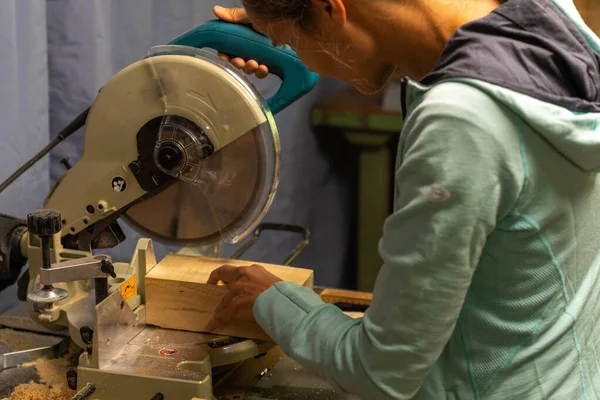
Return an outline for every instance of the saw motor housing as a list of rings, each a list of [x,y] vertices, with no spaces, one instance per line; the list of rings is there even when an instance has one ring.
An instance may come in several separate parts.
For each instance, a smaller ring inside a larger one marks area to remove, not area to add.
[[[120,72],[101,90],[90,111],[85,128],[82,159],[62,176],[45,200],[45,208],[59,211],[63,217],[64,235],[76,236],[103,220],[105,226],[112,215],[121,215],[135,203],[156,195],[177,181],[178,177],[165,174],[155,162],[154,152],[163,122],[184,121],[198,130],[198,137],[205,138],[212,148],[209,155],[216,154],[228,145],[240,148],[237,153],[244,151],[253,155],[246,167],[252,169],[257,161],[257,148],[253,149],[255,133],[268,119],[243,81],[237,79],[225,69],[203,59],[184,55],[158,55],[139,61]],[[227,228],[213,225],[213,232],[207,232],[204,237],[191,237],[182,233],[170,239],[165,232],[150,232],[167,240],[191,242],[204,242],[208,239],[221,239],[218,232]],[[253,187],[238,187],[237,193],[253,196]],[[230,170],[234,167],[212,164],[206,167],[219,173],[223,168]],[[89,250],[90,241],[79,238],[78,248]],[[232,142],[249,135],[248,145],[238,146]],[[210,215],[209,205],[199,204],[200,212]],[[255,185],[260,178],[256,176],[244,181]],[[278,159],[272,171],[272,176],[278,176]],[[279,148],[273,147],[271,156],[276,159]],[[133,214],[138,226],[142,224],[134,209]],[[206,157],[201,154],[196,157],[199,165]],[[188,216],[198,226],[203,222]],[[163,209],[173,206],[164,201]],[[269,205],[274,194],[268,193]],[[160,216],[143,215],[147,219]]]

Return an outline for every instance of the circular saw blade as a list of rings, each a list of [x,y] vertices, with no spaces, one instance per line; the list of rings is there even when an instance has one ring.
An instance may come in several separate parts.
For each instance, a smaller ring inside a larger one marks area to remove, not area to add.
[[[153,67],[168,109],[173,110],[185,110],[187,119],[185,129],[190,132],[189,123],[196,125],[191,130],[196,135],[205,135],[215,148],[212,154],[199,160],[192,179],[175,174],[171,175],[178,179],[164,190],[128,209],[125,214],[126,219],[136,228],[145,234],[163,241],[176,244],[205,243],[222,240],[231,243],[236,243],[254,229],[266,213],[273,199],[278,184],[280,147],[276,126],[264,99],[248,79],[243,76],[228,63],[213,55],[196,49],[183,49],[179,46],[172,48],[160,48],[160,54],[188,55],[187,59],[170,59],[162,65],[163,59],[155,55],[157,61]],[[163,126],[173,129],[171,117],[180,117],[171,112],[164,116]],[[156,133],[157,146],[166,135],[162,129]],[[178,143],[184,148],[193,141],[181,139]],[[225,88],[230,97],[219,99]],[[192,70],[188,64],[190,54],[194,58]],[[174,87],[185,96],[173,96]],[[200,94],[212,101],[197,101]],[[193,149],[185,154],[201,154]],[[192,122],[190,115],[195,117],[196,122]],[[205,72],[205,79],[198,79]],[[246,132],[247,125],[253,128]]]
[[[145,233],[167,242],[184,243],[204,243],[237,236],[244,219],[252,218],[252,211],[260,206],[261,194],[269,189],[270,182],[264,178],[264,174],[262,161],[264,144],[260,131],[253,130],[204,160],[203,171],[210,171],[211,188],[201,187],[182,181],[178,181],[156,195],[130,208],[126,213],[126,218],[136,227]]]

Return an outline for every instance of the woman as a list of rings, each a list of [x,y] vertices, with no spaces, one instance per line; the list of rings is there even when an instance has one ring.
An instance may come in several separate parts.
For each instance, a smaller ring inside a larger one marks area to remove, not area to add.
[[[379,250],[384,262],[377,281],[372,305],[362,319],[352,320],[304,287],[279,281],[257,265],[239,270],[225,265],[209,279],[214,284],[223,280],[231,288],[209,329],[232,318],[255,320],[290,356],[340,390],[368,399],[592,399],[600,397],[600,251],[600,186],[596,172],[600,166],[600,40],[586,27],[570,0],[369,0],[245,0],[245,10],[214,10],[219,17],[234,22],[248,22],[278,45],[289,44],[313,71],[352,83],[365,94],[379,90],[395,68],[407,75],[402,96],[405,120],[397,155],[394,210],[385,224]],[[268,70],[252,61],[230,60],[249,73],[265,76]]]

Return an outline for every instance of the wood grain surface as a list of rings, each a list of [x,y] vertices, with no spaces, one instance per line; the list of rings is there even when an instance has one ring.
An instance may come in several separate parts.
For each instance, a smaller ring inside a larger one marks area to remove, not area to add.
[[[206,284],[212,271],[226,264],[238,267],[252,265],[252,262],[235,260],[208,258],[194,256],[168,255],[146,275],[145,283],[146,287],[146,315],[148,324],[165,328],[189,331],[202,332],[209,321],[221,300],[228,290],[222,283],[215,285]],[[303,269],[260,263],[265,268],[283,281],[294,282],[300,285],[312,288],[314,284],[314,275],[312,270]],[[271,340],[257,324],[252,326],[240,321],[233,320],[213,333],[231,336],[261,340]]]

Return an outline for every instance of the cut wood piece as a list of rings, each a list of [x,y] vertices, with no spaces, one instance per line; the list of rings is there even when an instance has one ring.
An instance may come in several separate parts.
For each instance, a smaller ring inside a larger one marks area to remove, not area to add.
[[[357,319],[362,318],[364,317],[364,313],[360,312],[345,312],[344,314],[350,317],[350,318]]]
[[[239,267],[255,264],[247,261],[199,257],[197,256],[168,255],[145,276],[146,304],[146,319],[148,324],[165,328],[189,331],[202,332],[209,321],[221,300],[228,290],[222,283],[215,285],[206,284],[212,271],[226,264]],[[314,274],[311,270],[260,263],[255,263],[261,265],[281,280],[312,288],[314,283]],[[261,340],[271,340],[257,325],[252,326],[236,321],[231,322],[212,333],[230,336]]]
[[[319,294],[322,300],[327,303],[345,303],[359,305],[370,306],[373,297],[372,293],[353,291],[338,289],[325,289]]]

